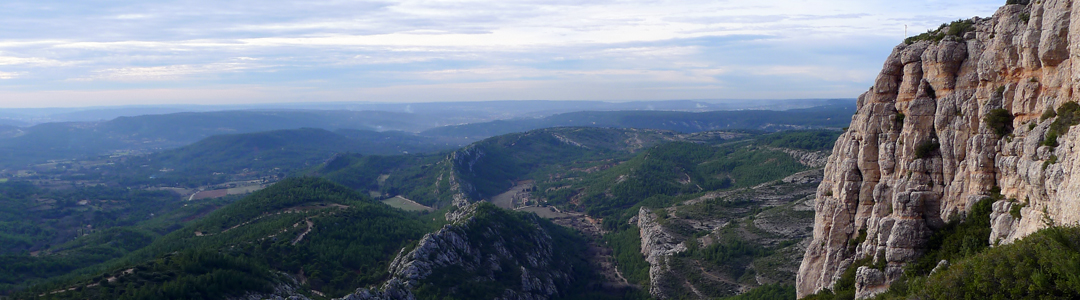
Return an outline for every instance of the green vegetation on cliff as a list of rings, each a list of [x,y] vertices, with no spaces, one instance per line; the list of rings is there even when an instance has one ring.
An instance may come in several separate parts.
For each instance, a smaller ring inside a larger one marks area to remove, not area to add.
[[[925,33],[906,38],[904,42],[909,45],[919,41],[930,41],[935,43],[940,41],[947,37],[952,37],[963,38],[966,33],[971,32],[975,30],[975,26],[974,20],[969,19],[965,20],[961,19],[950,23],[942,23],[937,30],[929,30]]]

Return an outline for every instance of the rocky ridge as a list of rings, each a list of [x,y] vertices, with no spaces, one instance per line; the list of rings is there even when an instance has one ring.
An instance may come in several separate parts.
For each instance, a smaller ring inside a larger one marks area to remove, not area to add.
[[[1050,224],[1076,224],[1080,219],[1080,175],[1080,160],[1077,155],[1080,130],[1071,130],[1057,137],[1057,146],[1047,140],[1053,131],[1051,125],[1061,117],[1048,112],[1078,100],[1080,69],[1079,49],[1069,40],[1080,41],[1080,7],[1067,0],[1023,1],[1002,7],[990,18],[975,18],[966,23],[961,21],[896,47],[887,59],[872,88],[858,98],[858,110],[848,130],[838,139],[825,169],[825,177],[818,189],[813,237],[799,270],[796,289],[800,298],[831,286],[855,260],[867,258],[885,263],[883,270],[861,267],[855,280],[858,298],[866,298],[882,291],[902,275],[903,266],[923,254],[930,235],[950,220],[963,218],[976,202],[989,196],[996,186],[1004,197],[993,205],[991,244],[1012,242]]]
[[[670,270],[667,259],[671,256],[687,250],[685,243],[681,242],[671,233],[657,222],[658,216],[647,208],[643,207],[639,210],[638,217],[634,220],[639,228],[642,247],[641,250],[646,260],[650,265],[649,274],[650,284],[649,293],[663,299],[671,297],[662,287],[662,283]]]
[[[806,247],[806,243],[785,243],[785,241],[804,241],[809,237],[813,216],[814,192],[821,180],[821,168],[794,174],[783,179],[747,188],[712,192],[678,205],[656,210],[640,208],[636,217],[631,218],[630,222],[638,227],[641,241],[641,250],[649,265],[649,293],[661,299],[681,298],[704,299],[731,296],[764,284],[791,284],[798,264]],[[695,256],[681,255],[690,250],[704,249],[712,245],[728,242],[734,239],[772,251],[764,257],[742,257],[735,259],[746,263],[717,267]]]
[[[342,299],[350,300],[365,299],[416,299],[415,290],[426,284],[437,284],[437,280],[445,280],[449,276],[460,276],[456,271],[463,271],[466,276],[452,278],[456,286],[471,282],[483,284],[495,282],[510,275],[516,275],[517,279],[498,293],[497,299],[549,299],[560,294],[560,290],[571,282],[573,276],[558,262],[551,236],[534,215],[522,214],[515,216],[522,219],[524,228],[515,227],[504,221],[509,212],[503,211],[487,203],[472,203],[446,214],[451,223],[436,232],[425,235],[412,250],[403,249],[389,266],[391,278],[379,288],[362,288]],[[515,230],[526,230],[525,235]]]

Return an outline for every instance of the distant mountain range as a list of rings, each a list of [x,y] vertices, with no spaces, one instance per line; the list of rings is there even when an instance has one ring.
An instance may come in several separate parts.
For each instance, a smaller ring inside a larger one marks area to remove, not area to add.
[[[837,101],[829,104],[810,108],[781,111],[765,110],[710,111],[704,112],[660,111],[585,111],[559,114],[541,118],[523,118],[507,120],[498,120],[489,122],[439,127],[423,131],[421,135],[447,137],[488,137],[543,128],[560,127],[595,127],[660,129],[688,133],[717,130],[747,129],[771,132],[796,129],[839,128],[846,126],[850,121],[850,115],[855,112],[855,102]]]
[[[347,149],[381,149],[372,153],[383,154],[430,150],[462,145],[492,136],[552,127],[600,127],[661,129],[687,133],[714,130],[746,129],[768,131],[821,128],[838,128],[846,124],[854,109],[854,103],[844,100],[807,102],[827,105],[783,111],[754,110],[697,112],[660,110],[584,111],[555,114],[542,117],[527,117],[448,126],[441,126],[452,122],[474,120],[470,115],[482,108],[478,103],[418,104],[408,112],[334,110],[285,110],[189,112],[116,118],[108,121],[43,123],[29,127],[21,127],[0,125],[0,166],[15,166],[52,160],[77,158],[123,152],[153,152],[185,146],[215,135],[239,134],[303,128],[320,128],[359,140],[366,140],[367,146],[353,145]],[[581,102],[583,108],[634,108],[689,109],[703,106],[700,110],[720,108],[691,101],[639,102],[617,104],[601,102]],[[483,103],[491,111],[505,111],[510,116],[528,111],[538,111],[547,101],[525,101],[520,103],[503,102]],[[391,149],[378,139],[389,139],[396,143],[410,141]],[[438,115],[436,108],[448,109],[444,117]],[[570,109],[560,102],[553,110]],[[389,135],[374,132],[400,131]],[[511,104],[521,106],[515,110]]]
[[[186,112],[208,112],[250,110],[326,110],[376,111],[427,115],[429,119],[444,120],[453,124],[479,122],[520,117],[539,117],[561,113],[581,111],[659,110],[682,111],[704,111],[750,109],[783,110],[824,105],[838,100],[826,99],[793,99],[789,100],[689,100],[616,102],[594,101],[546,101],[542,100],[463,102],[396,103],[346,102],[318,103],[296,103],[233,105],[155,105],[63,108],[12,108],[0,109],[0,125],[28,126],[52,122],[91,122],[111,120],[120,117],[181,113]],[[854,98],[841,101],[854,102]]]

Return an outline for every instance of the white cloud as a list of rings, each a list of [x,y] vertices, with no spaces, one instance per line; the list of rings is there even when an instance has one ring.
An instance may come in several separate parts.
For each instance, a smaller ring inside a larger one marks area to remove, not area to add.
[[[253,68],[252,65],[240,63],[213,63],[215,64],[197,65],[178,65],[147,67],[136,67],[114,68],[95,71],[95,76],[78,80],[98,80],[121,81],[149,81],[172,80],[182,79],[191,75],[208,74],[217,74],[242,71]]]
[[[33,57],[20,57],[4,56],[0,56],[0,66],[7,65],[23,65],[46,66],[55,66],[64,65],[65,63],[55,60],[45,58]]]
[[[350,95],[354,98],[373,93],[383,100],[432,98],[469,100],[503,96],[509,99],[561,99],[694,98],[714,93],[711,98],[789,95],[793,97],[853,97],[872,80],[886,54],[902,39],[905,23],[913,34],[957,18],[989,15],[1001,4],[1001,0],[905,1],[863,0],[678,1],[460,0],[342,1],[255,1],[166,0],[151,2],[115,2],[60,6],[46,14],[15,5],[0,14],[0,66],[5,67],[0,79],[19,78],[20,90],[50,91],[88,89],[87,82],[122,82],[143,96],[154,93],[148,86],[180,86],[205,92],[225,78],[249,91],[256,87],[290,88],[288,95]],[[281,100],[275,93],[244,93],[239,95]],[[392,97],[392,91],[412,96]],[[0,106],[14,105],[1,99]],[[30,4],[32,0],[10,0]]]
[[[119,15],[115,16],[115,19],[124,20],[146,19],[154,17],[152,16],[154,15],[144,14],[122,14],[124,15]]]

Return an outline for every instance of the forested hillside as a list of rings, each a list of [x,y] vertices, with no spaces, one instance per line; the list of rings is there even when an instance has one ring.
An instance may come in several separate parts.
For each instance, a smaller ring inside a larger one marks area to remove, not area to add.
[[[45,299],[104,299],[127,298],[136,299],[208,297],[213,298],[229,295],[240,295],[250,291],[273,293],[282,286],[295,287],[300,286],[329,295],[342,296],[358,287],[373,284],[386,278],[388,264],[401,248],[413,243],[432,228],[431,220],[388,207],[352,190],[322,179],[296,178],[285,180],[214,212],[110,264],[103,275],[74,276],[54,284],[36,286],[23,295],[75,288],[67,291],[47,295]],[[102,285],[103,278],[112,279]]]
[[[635,153],[653,145],[674,141],[687,141],[709,143],[745,138],[749,132],[711,132],[684,134],[660,130],[573,127],[544,129],[496,137],[484,140],[447,154],[390,156],[339,155],[307,173],[322,176],[342,184],[386,197],[401,195],[426,205],[443,206],[450,204],[455,198],[477,201],[491,198],[514,186],[517,181],[543,178],[553,172],[609,164],[627,159]]]
[[[0,184],[0,261],[0,291],[8,291],[48,278],[65,274],[126,255],[148,245],[156,239],[180,228],[192,218],[226,204],[230,199],[179,202],[179,195],[166,191],[148,191],[94,186],[63,190],[52,190],[36,187],[26,182],[14,181]]]

